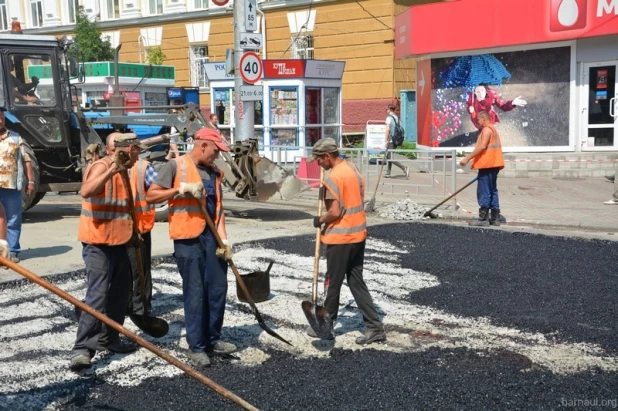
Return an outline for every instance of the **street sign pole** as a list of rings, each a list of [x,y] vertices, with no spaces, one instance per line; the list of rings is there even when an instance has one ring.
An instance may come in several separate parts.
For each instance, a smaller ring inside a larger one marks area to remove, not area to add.
[[[251,0],[238,0],[234,2],[234,64],[235,70],[234,78],[235,90],[234,97],[235,111],[234,116],[235,124],[234,137],[235,141],[239,141],[246,140],[254,137],[254,101],[241,101],[241,87],[250,85],[242,80],[241,73],[242,68],[239,65],[244,51],[240,43],[242,32],[248,31],[245,26],[246,16],[246,7],[252,1],[252,7],[256,2]]]

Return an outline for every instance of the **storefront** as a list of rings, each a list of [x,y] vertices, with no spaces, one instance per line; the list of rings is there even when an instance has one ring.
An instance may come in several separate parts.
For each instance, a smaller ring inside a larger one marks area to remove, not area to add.
[[[341,90],[344,62],[332,61],[293,59],[295,60],[263,60],[264,77],[261,83],[264,89],[264,99],[254,103],[255,135],[260,141],[261,151],[272,151],[272,146],[298,147],[311,146],[320,138],[331,137],[339,141],[341,136]],[[225,74],[225,65],[221,63],[207,63],[206,70],[211,90],[211,111],[218,115],[219,126],[222,132],[233,141],[234,117],[234,83],[233,76]],[[296,150],[289,155],[303,154],[303,150]]]
[[[417,58],[417,121],[418,145],[430,147],[471,147],[477,137],[477,116],[480,111],[487,111],[497,122],[505,151],[515,152],[584,151],[614,151],[618,149],[618,113],[616,109],[618,53],[618,0],[529,0],[507,1],[485,0],[464,0],[411,7],[396,17],[396,58]]]

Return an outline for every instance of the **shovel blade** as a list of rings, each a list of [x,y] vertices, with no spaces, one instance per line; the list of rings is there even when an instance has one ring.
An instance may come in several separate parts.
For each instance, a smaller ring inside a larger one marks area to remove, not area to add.
[[[160,318],[155,317],[146,315],[131,315],[130,317],[133,323],[144,332],[149,335],[155,338],[160,338],[164,336],[168,333],[169,329],[169,324],[164,320]]]
[[[326,309],[322,306],[313,303],[309,301],[303,301],[301,306],[310,326],[320,339],[329,340],[333,339],[330,322],[327,316]]]
[[[259,326],[267,333],[272,336],[287,344],[291,346],[294,346],[291,343],[282,337],[269,327],[263,322],[259,322]]]

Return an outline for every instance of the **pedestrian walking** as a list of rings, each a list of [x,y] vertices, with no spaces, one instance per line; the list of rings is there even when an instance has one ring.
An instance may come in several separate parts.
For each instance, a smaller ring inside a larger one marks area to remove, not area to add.
[[[393,140],[394,135],[395,131],[395,125],[398,124],[398,118],[395,112],[396,107],[392,104],[387,107],[386,127],[385,138],[385,143],[388,151],[387,160],[388,158],[387,167],[387,173],[383,176],[386,178],[391,178],[391,170],[393,165],[399,167],[407,178],[409,177],[409,168],[404,166],[398,161],[392,161],[394,157],[393,149],[397,148]]]
[[[366,329],[365,334],[356,339],[356,343],[361,345],[387,341],[383,325],[376,310],[371,296],[363,278],[364,253],[367,235],[366,220],[364,209],[365,180],[357,168],[352,164],[340,157],[336,141],[331,138],[323,138],[314,144],[310,161],[316,160],[321,167],[330,171],[324,180],[321,195],[325,202],[326,212],[319,216],[314,217],[314,228],[323,227],[320,241],[327,245],[326,251],[327,265],[326,281],[328,284],[324,303],[331,329],[331,335],[334,340],[333,325],[337,318],[342,284],[345,278],[362,315]],[[310,327],[307,331],[310,336],[318,337]]]
[[[133,247],[141,241],[133,235],[133,225],[128,202],[128,195],[119,172],[132,167],[138,159],[140,149],[145,149],[134,134],[114,134],[115,147],[113,156],[109,155],[110,139],[108,137],[108,155],[92,164],[87,170],[80,193],[82,197],[82,208],[80,217],[78,238],[83,244],[83,254],[87,275],[87,287],[85,303],[120,324],[124,324],[125,313],[131,288],[131,275],[127,268],[130,264],[126,247]],[[117,331],[102,324],[85,311],[80,317],[75,343],[73,347],[70,367],[73,371],[90,367],[92,358],[97,351],[108,351],[118,353],[129,353],[135,351],[137,347],[121,340]]]
[[[29,197],[34,193],[35,185],[34,174],[30,158],[24,147],[24,142],[18,134],[5,128],[5,108],[0,106],[0,202],[5,209],[7,226],[7,239],[10,249],[10,258],[12,262],[20,263],[19,255],[21,251],[20,240],[22,225],[22,190],[25,184],[25,192]]]
[[[152,203],[169,202],[169,222],[170,238],[174,240],[174,256],[182,279],[186,332],[190,361],[201,367],[210,366],[209,354],[229,354],[236,351],[236,346],[222,340],[222,331],[227,291],[227,261],[218,257],[217,252],[224,257],[231,258],[231,253],[222,252],[218,248],[214,235],[209,229],[197,203],[199,201],[203,202],[209,215],[217,228],[218,233],[225,243],[229,246],[222,204],[222,193],[221,188],[223,172],[217,168],[214,162],[220,151],[229,151],[228,147],[224,144],[218,131],[205,127],[195,133],[194,146],[190,152],[166,164],[160,169],[157,177],[147,194],[147,202]]]
[[[473,151],[460,161],[461,167],[466,166],[469,161],[472,160],[472,169],[478,170],[477,191],[477,199],[479,206],[479,216],[478,220],[470,222],[470,226],[479,226],[500,225],[500,207],[497,180],[499,171],[504,168],[504,160],[501,145],[501,140],[498,132],[495,126],[491,122],[491,117],[488,112],[483,111],[478,114],[478,122],[482,128]]]

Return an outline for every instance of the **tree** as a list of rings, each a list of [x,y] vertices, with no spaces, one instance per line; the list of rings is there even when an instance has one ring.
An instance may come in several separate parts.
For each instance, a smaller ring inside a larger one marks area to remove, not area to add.
[[[74,41],[76,46],[74,50],[81,62],[109,61],[113,61],[114,55],[114,51],[108,39],[101,39],[101,31],[95,22],[91,22],[88,18],[86,14],[83,6],[79,6],[76,18],[76,22],[74,30]]]
[[[148,48],[147,59],[148,64],[155,65],[162,65],[166,57],[161,48],[162,47],[156,46],[155,46]]]

